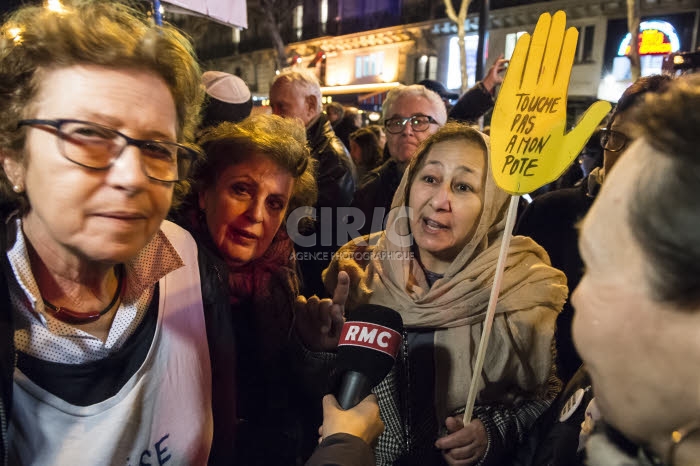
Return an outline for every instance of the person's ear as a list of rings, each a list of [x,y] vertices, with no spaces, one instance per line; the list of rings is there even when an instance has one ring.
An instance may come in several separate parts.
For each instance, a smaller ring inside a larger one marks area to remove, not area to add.
[[[17,159],[10,151],[0,149],[0,162],[2,165],[3,170],[13,187],[13,191],[20,193],[24,191],[25,187],[25,168],[22,162]]]
[[[305,99],[306,108],[307,114],[309,118],[313,118],[315,116],[319,113],[319,109],[317,96],[313,95],[307,95]]]
[[[203,190],[198,193],[198,201],[199,207],[202,211],[206,211],[206,207],[208,198],[208,190]]]

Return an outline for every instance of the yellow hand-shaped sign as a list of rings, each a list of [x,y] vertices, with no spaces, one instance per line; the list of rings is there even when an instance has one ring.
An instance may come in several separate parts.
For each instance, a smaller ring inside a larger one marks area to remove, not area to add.
[[[546,13],[540,16],[532,38],[526,33],[518,41],[494,109],[491,128],[491,166],[497,186],[509,193],[516,195],[528,193],[558,178],[576,157],[601,121],[610,110],[610,103],[603,101],[595,102],[584,114],[575,128],[566,134],[566,110],[568,85],[575,54],[578,32],[574,27],[565,31],[566,16],[563,11],[557,11],[553,17]]]

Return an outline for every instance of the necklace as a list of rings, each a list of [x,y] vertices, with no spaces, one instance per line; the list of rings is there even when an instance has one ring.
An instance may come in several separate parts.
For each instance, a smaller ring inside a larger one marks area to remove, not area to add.
[[[64,307],[56,306],[42,297],[44,304],[51,312],[56,319],[69,324],[83,324],[93,322],[97,320],[103,315],[112,309],[121,296],[123,284],[123,275],[124,275],[122,267],[117,267],[116,273],[118,278],[117,288],[115,294],[109,304],[103,310],[89,313],[77,312]]]

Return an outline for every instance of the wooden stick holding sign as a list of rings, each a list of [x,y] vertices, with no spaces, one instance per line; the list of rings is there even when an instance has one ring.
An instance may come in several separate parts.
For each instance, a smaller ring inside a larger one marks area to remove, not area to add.
[[[504,234],[502,238],[502,243],[497,262],[493,283],[481,338],[477,354],[477,359],[474,367],[463,420],[463,425],[467,425],[472,419],[474,405],[476,398],[479,377],[478,376],[481,372],[491,331],[503,275],[505,262],[517,212],[517,208],[520,195],[513,195],[511,199],[506,222]]]
[[[475,363],[464,416],[464,425],[471,421],[480,378],[499,294],[505,260],[509,247],[519,196],[533,191],[557,179],[575,159],[600,122],[612,108],[608,102],[598,101],[588,109],[574,128],[566,132],[566,110],[568,86],[575,55],[578,33],[574,27],[566,29],[566,15],[562,10],[552,16],[548,13],[541,14],[532,37],[526,33],[519,38],[493,112],[491,128],[491,146],[490,161],[495,182],[502,189],[512,195],[508,215],[481,339]]]

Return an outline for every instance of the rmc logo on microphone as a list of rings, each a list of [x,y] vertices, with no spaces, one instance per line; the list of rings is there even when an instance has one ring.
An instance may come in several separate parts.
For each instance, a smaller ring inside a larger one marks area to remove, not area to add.
[[[400,333],[390,328],[368,322],[352,321],[348,321],[343,326],[338,346],[355,346],[369,348],[387,354],[393,359],[397,353],[402,337]]]

